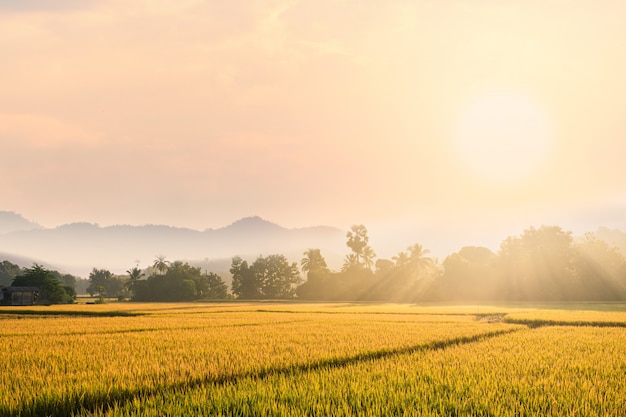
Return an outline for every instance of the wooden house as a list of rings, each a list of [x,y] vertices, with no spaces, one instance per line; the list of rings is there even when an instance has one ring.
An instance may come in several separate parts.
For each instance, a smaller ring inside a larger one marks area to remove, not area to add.
[[[1,295],[0,300],[0,305],[22,306],[27,305],[34,305],[37,301],[39,297],[40,289],[36,287],[4,287],[0,292]]]

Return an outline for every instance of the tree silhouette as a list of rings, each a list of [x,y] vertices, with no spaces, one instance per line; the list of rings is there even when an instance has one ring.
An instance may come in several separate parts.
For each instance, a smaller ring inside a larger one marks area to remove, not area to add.
[[[372,269],[374,265],[374,259],[376,255],[372,248],[368,245],[363,248],[362,253],[363,264],[367,269],[372,270]]]
[[[128,273],[129,277],[128,281],[125,283],[124,287],[128,290],[132,292],[134,292],[134,290],[140,278],[144,276],[144,273],[136,266],[131,269],[126,271]]]
[[[321,254],[320,249],[309,249],[303,253],[304,256],[301,260],[301,267],[302,271],[306,273],[312,271],[327,271],[328,267],[324,258]]]
[[[425,268],[429,267],[433,265],[433,259],[427,256],[431,252],[427,249],[423,248],[423,246],[419,244],[415,244],[407,248],[409,252],[408,259],[408,264],[411,266],[412,270],[418,273]]]
[[[347,240],[346,244],[353,252],[355,256],[355,260],[356,264],[361,263],[361,258],[362,258],[364,249],[368,246],[369,239],[367,234],[367,230],[364,225],[353,225],[346,235]]]
[[[162,255],[158,255],[153,264],[153,268],[157,270],[160,274],[164,274],[168,269],[170,264],[171,263],[164,258],[166,257]]]
[[[409,257],[406,252],[402,251],[398,253],[398,255],[392,257],[392,260],[395,262],[396,266],[402,267],[409,263]]]
[[[356,254],[352,253],[353,254],[349,254],[344,258],[344,262],[341,269],[342,272],[345,272],[351,269],[360,265]]]

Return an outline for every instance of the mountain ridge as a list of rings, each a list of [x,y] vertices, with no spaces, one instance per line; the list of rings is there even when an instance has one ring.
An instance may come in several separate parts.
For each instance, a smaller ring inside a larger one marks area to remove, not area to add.
[[[251,259],[262,254],[280,253],[292,260],[299,260],[303,252],[310,247],[320,248],[332,258],[334,252],[344,251],[344,231],[328,226],[316,226],[294,229],[288,229],[258,216],[244,217],[222,228],[198,230],[165,225],[114,225],[102,227],[95,223],[83,222],[69,223],[53,228],[29,228],[29,223],[22,223],[24,230],[16,230],[17,223],[12,223],[8,230],[0,228],[0,251],[31,259],[45,259],[48,263],[62,266],[67,272],[85,277],[92,268],[105,268],[119,274],[138,263],[144,267],[150,265],[157,256],[165,256],[170,260],[221,260],[239,256]]]

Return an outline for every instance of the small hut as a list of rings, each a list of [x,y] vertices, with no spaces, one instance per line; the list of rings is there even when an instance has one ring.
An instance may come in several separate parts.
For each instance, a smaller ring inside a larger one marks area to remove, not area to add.
[[[0,299],[0,305],[22,306],[35,304],[39,296],[40,289],[36,287],[7,287],[2,289],[0,293],[2,297]]]

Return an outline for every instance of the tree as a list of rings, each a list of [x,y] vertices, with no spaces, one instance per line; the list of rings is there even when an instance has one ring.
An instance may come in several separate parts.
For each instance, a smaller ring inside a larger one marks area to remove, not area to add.
[[[416,278],[419,278],[419,275],[434,264],[433,259],[427,256],[431,252],[427,249],[423,248],[423,246],[419,244],[415,244],[407,248],[409,253],[407,265],[410,270],[409,272]]]
[[[129,276],[128,281],[124,284],[124,288],[133,293],[138,281],[145,275],[137,266],[134,267],[126,271]]]
[[[542,226],[538,228],[532,227],[526,230],[518,237],[509,237],[501,244],[498,262],[498,270],[500,287],[499,291],[503,299],[518,300],[547,300],[556,301],[572,299],[575,293],[580,293],[579,285],[575,282],[574,265],[575,254],[571,232],[563,231],[559,226]]]
[[[257,282],[256,277],[246,261],[237,256],[232,259],[230,271],[232,275],[232,293],[240,298],[249,299],[259,298],[261,294],[260,291],[260,283]]]
[[[162,255],[158,255],[153,264],[153,268],[157,270],[160,274],[164,274],[168,269],[170,264],[171,263],[164,258],[166,257]]]
[[[58,303],[67,302],[72,299],[71,295],[67,293],[53,273],[53,272],[35,263],[32,268],[25,268],[22,274],[13,279],[12,286],[35,287],[39,288],[41,292],[39,301],[42,302]]]
[[[345,258],[344,257],[344,262],[341,269],[342,272],[345,272],[351,269],[358,268],[360,265],[358,261],[358,258],[356,254],[352,253],[353,254],[347,254]]]
[[[364,247],[362,251],[362,255],[363,263],[366,269],[372,270],[372,269],[374,265],[374,259],[376,255],[372,248],[368,245],[369,246]]]
[[[324,258],[321,253],[320,249],[309,249],[303,253],[304,256],[301,260],[301,267],[303,272],[307,273],[311,271],[328,271],[328,267]]]
[[[385,275],[392,271],[396,265],[391,260],[385,259],[378,259],[375,264],[375,273],[378,275]]]
[[[438,300],[471,301],[478,301],[497,300],[499,296],[497,290],[497,279],[495,266],[497,257],[489,248],[469,246],[463,248],[458,252],[450,255],[443,261],[443,275],[435,281],[429,296]]]
[[[270,255],[264,258],[260,257],[253,263],[252,269],[257,281],[261,286],[261,293],[264,298],[292,298],[295,294],[295,286],[301,282],[297,265],[294,261],[291,265],[284,255],[274,254],[276,255]]]
[[[97,293],[102,296],[113,297],[119,295],[123,288],[123,284],[121,280],[108,270],[93,268],[89,276],[89,281],[90,283],[86,291],[92,296]]]
[[[619,249],[598,238],[595,233],[587,233],[580,241],[574,244],[575,258],[574,263],[575,275],[580,286],[580,293],[575,295],[577,299],[594,300],[617,300],[626,298],[626,282],[624,274],[625,260]]]
[[[148,279],[138,281],[135,290],[134,300],[139,301],[190,301],[205,298],[223,298],[226,296],[225,291],[225,285],[219,276],[215,274],[202,274],[200,268],[191,266],[187,263],[176,261],[169,264],[167,271],[160,273],[151,275]]]
[[[51,272],[60,283],[64,286],[75,288],[76,286],[77,278],[74,276],[70,274],[62,274],[56,271],[51,271]]]
[[[398,253],[398,255],[392,257],[392,259],[396,264],[396,266],[400,266],[401,267],[406,265],[409,261],[409,257],[406,252],[402,252],[404,251]]]
[[[418,243],[407,248],[408,252],[401,252],[392,258],[395,262],[387,260],[380,260],[376,264],[375,284],[371,288],[366,296],[367,299],[384,301],[407,302],[413,302],[422,297],[425,290],[430,283],[429,279],[434,277],[435,265],[432,259],[426,256],[429,252]]]
[[[204,279],[206,282],[206,287],[202,295],[202,298],[211,299],[225,299],[228,297],[228,293],[227,286],[223,280],[218,274],[213,273],[209,273],[204,275]]]
[[[14,278],[22,272],[21,268],[17,265],[6,260],[0,263],[0,288],[6,286],[10,286]]]
[[[355,262],[360,264],[364,249],[368,246],[368,239],[367,230],[364,225],[353,225],[346,235],[347,240],[346,244],[353,252],[355,256]]]
[[[306,273],[306,281],[296,288],[296,294],[299,298],[306,299],[323,299],[327,298],[329,291],[328,279],[330,272],[326,262],[319,249],[309,249],[304,252],[304,256],[301,260],[301,265],[302,271]]]
[[[295,294],[295,286],[301,282],[298,270],[297,263],[289,264],[284,255],[271,255],[266,257],[259,256],[252,265],[248,266],[247,262],[238,257],[233,258],[232,265],[230,271],[233,275],[233,281],[232,286],[234,294],[241,298],[247,299],[262,298],[292,298]]]

